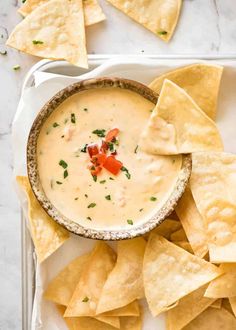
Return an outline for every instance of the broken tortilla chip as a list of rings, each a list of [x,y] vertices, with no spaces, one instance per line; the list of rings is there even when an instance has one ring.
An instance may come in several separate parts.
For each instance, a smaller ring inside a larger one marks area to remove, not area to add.
[[[194,254],[202,258],[205,256],[208,251],[206,228],[202,217],[197,208],[190,189],[187,187],[184,193],[178,203],[175,209],[178,216],[193,250]]]
[[[207,330],[214,329],[231,330],[236,329],[236,321],[235,317],[226,310],[222,308],[221,309],[217,309],[209,307],[208,309],[207,309],[195,319],[185,327],[184,326],[183,330]]]
[[[205,285],[184,297],[185,298],[180,299],[178,305],[167,312],[167,326],[168,330],[180,330],[198,316],[214,302],[214,299],[204,297],[204,295],[207,285]]]
[[[106,243],[102,242],[98,242],[96,245],[84,267],[84,270],[81,275],[78,283],[65,313],[65,317],[88,316],[95,316],[99,300],[101,296],[102,290],[105,283],[109,274],[112,270],[115,264],[116,256],[114,252]]]
[[[173,34],[177,24],[180,13],[182,2],[182,0],[149,0],[148,2],[145,0],[106,0],[118,9],[120,10],[137,22],[139,23],[159,37],[165,41],[169,41]]]
[[[88,68],[85,33],[82,0],[51,0],[37,8],[21,22],[17,25],[10,35],[7,41],[7,45],[23,52],[43,58],[54,59],[64,59],[73,64],[84,68]]]
[[[25,176],[17,176],[16,180],[20,187],[23,189],[27,196],[28,204],[28,213],[29,227],[32,239],[33,240],[37,257],[40,263],[42,262],[58,249],[69,237],[69,232],[62,227],[53,220],[48,215],[41,206],[38,201],[34,195],[29,182],[28,178]]]
[[[216,298],[222,298],[235,297],[236,295],[236,264],[231,263],[233,264],[221,264],[219,268],[221,269],[224,274],[222,275],[218,278],[213,280],[209,285],[205,293],[205,297]]]
[[[88,26],[98,23],[106,19],[106,18],[97,0],[85,0],[87,1],[83,1],[84,17],[85,25]],[[18,11],[21,15],[25,17],[28,15],[34,10],[40,6],[52,0],[27,0],[19,9]]]
[[[210,118],[214,120],[216,116],[217,103],[221,79],[223,71],[223,67],[216,65],[210,65],[202,63],[198,63],[179,68],[175,70],[166,73],[156,78],[149,86],[152,89],[159,94],[160,94],[163,83],[166,78],[182,88],[189,94],[197,104]]]
[[[219,263],[236,262],[236,174],[236,155],[220,152],[204,152],[202,153],[196,153],[192,155],[192,159],[193,163],[192,168],[192,172],[190,180],[190,187],[197,207],[204,221],[206,228],[206,233],[208,241],[209,253],[211,262]]]
[[[89,258],[88,254],[78,257],[68,264],[49,284],[46,289],[44,293],[44,298],[48,300],[52,301],[57,304],[67,306],[78,283],[85,264]]]
[[[163,155],[172,155],[184,153],[190,153],[204,151],[223,151],[223,146],[222,141],[218,130],[214,122],[203,112],[189,95],[181,88],[169,80],[165,80],[156,106],[151,115],[147,125],[142,133],[139,144],[142,149],[149,153]]]
[[[220,270],[214,265],[198,257],[191,254],[179,247],[168,241],[164,238],[155,234],[152,234],[149,239],[145,253],[144,259],[143,270],[145,294],[148,304],[153,316],[156,316],[162,312],[166,311],[175,303],[179,300],[222,274],[222,271]]]
[[[144,294],[142,272],[144,252],[145,252],[146,242],[143,238],[135,238],[135,239],[123,241],[119,241],[117,247],[117,261],[115,267],[109,275],[107,280],[102,290],[101,296],[99,302],[96,313],[99,314],[124,306],[134,301],[134,300],[143,298]],[[116,299],[111,299],[112,295]]]

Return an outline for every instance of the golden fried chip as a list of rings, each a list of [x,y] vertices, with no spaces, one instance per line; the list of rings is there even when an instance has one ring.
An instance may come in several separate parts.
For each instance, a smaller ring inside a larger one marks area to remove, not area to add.
[[[65,313],[65,317],[88,316],[95,316],[99,300],[101,296],[102,290],[105,283],[109,274],[112,270],[115,264],[116,256],[114,252],[106,243],[102,242],[98,242],[95,247],[90,256],[86,264],[82,273],[79,281],[71,299]]]
[[[209,285],[205,293],[206,298],[207,297],[214,298],[222,298],[235,297],[236,295],[236,264],[231,263],[233,264],[221,264],[219,268],[225,273],[218,278],[213,280]]]
[[[82,3],[82,0],[50,0],[50,1],[38,7],[21,22],[18,24],[12,32],[7,41],[7,45],[23,52],[40,57],[51,59],[64,59],[77,66],[88,68],[87,57],[85,34],[84,19]]]
[[[89,258],[88,254],[78,257],[68,264],[49,284],[44,293],[44,298],[58,304],[67,306],[78,283],[85,264]]]
[[[96,313],[98,314],[102,313],[119,308],[128,304],[135,300],[144,297],[143,285],[142,270],[143,264],[143,260],[146,244],[145,240],[142,238],[135,238],[135,239],[123,241],[118,241],[117,254],[117,262],[114,268],[110,274],[103,288],[97,309]],[[115,297],[115,299],[111,299],[111,297]]]
[[[193,251],[191,246],[189,242],[185,241],[172,241],[174,244],[182,248],[190,253],[194,254],[193,253]]]
[[[178,221],[170,219],[165,219],[161,224],[151,231],[151,233],[155,233],[166,238],[166,239],[170,239],[171,234],[175,232],[181,228],[181,223]]]
[[[216,308],[220,309],[222,305],[222,299],[218,299],[214,301],[211,305],[212,308]]]
[[[106,19],[106,18],[97,0],[85,0],[87,1],[83,1],[84,17],[85,25],[88,26],[98,23]],[[41,5],[47,3],[52,0],[28,0],[19,8],[18,12],[25,17],[31,13],[34,10]]]
[[[28,204],[28,213],[29,227],[32,239],[34,243],[35,249],[39,262],[42,262],[58,249],[69,237],[69,232],[62,227],[53,220],[48,215],[41,206],[32,192],[28,178],[24,176],[19,176],[16,178],[20,187],[23,189],[27,196]]]
[[[229,300],[229,302],[231,306],[231,308],[235,317],[236,317],[236,297],[230,297]]]
[[[192,155],[193,164],[191,177],[190,180],[190,187],[197,207],[201,215],[204,220],[207,231],[207,236],[210,259],[211,262],[219,263],[236,262],[236,174],[236,155],[220,152],[205,152],[203,153],[196,153]]]
[[[153,317],[169,309],[169,307],[179,300],[222,274],[222,271],[217,267],[202,259],[185,251],[162,237],[155,234],[152,234],[149,239],[145,253],[143,269],[145,294]]]
[[[147,125],[142,133],[139,145],[144,150],[152,154],[167,155],[173,155],[183,153],[190,153],[210,150],[219,151],[223,150],[223,144],[218,130],[214,122],[203,112],[189,95],[181,88],[169,80],[165,80],[156,106],[151,115]]]
[[[190,243],[195,255],[200,257],[204,257],[208,251],[206,228],[202,217],[197,208],[191,192],[188,186],[183,195],[177,205],[175,210],[178,216],[187,236],[188,240]]]
[[[167,313],[167,326],[168,330],[180,330],[198,316],[214,302],[214,299],[204,297],[204,295],[207,285],[205,285],[194,291],[183,298],[179,300],[179,302],[177,306],[171,309]]]
[[[179,68],[175,70],[166,73],[156,78],[156,79],[148,86],[159,94],[160,94],[163,83],[165,79],[167,79],[173,82],[186,91],[193,99],[198,105],[210,118],[215,119],[216,115],[217,102],[218,98],[220,84],[223,71],[223,67],[216,65],[210,65],[202,63],[198,63]]]
[[[148,0],[148,4],[146,0],[106,0],[118,9],[120,10],[137,22],[144,26],[146,28],[151,31],[165,41],[169,41],[173,34],[177,24],[182,4],[182,0]]]
[[[180,229],[171,234],[170,239],[172,241],[178,242],[179,241],[187,241],[187,237],[185,232],[183,228],[180,228]]]
[[[201,314],[194,320],[186,326],[183,330],[215,330],[219,329],[226,330],[231,330],[236,329],[236,320],[234,316],[224,309],[216,309],[210,307]]]

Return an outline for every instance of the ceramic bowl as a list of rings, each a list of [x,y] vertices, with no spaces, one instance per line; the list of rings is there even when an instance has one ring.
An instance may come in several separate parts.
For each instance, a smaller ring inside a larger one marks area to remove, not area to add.
[[[87,238],[105,240],[120,240],[133,238],[147,233],[163,222],[173,211],[178,201],[184,192],[191,173],[191,155],[183,155],[182,167],[178,174],[176,183],[165,204],[159,209],[155,215],[144,223],[139,224],[122,229],[97,230],[89,227],[85,227],[69,219],[59,212],[46,196],[42,187],[37,167],[37,142],[40,131],[45,121],[56,108],[65,100],[75,94],[87,90],[99,88],[116,88],[127,89],[139,94],[151,102],[155,105],[158,99],[158,95],[146,86],[138,82],[121,78],[107,78],[105,77],[81,81],[73,84],[60,91],[48,101],[40,111],[35,120],[31,128],[28,139],[27,148],[27,168],[29,180],[33,191],[38,201],[51,218],[71,232]]]

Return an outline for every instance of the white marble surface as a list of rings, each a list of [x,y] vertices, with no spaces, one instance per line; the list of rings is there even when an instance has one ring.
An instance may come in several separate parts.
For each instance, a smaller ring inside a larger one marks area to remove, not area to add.
[[[99,0],[107,16],[107,21],[98,25],[93,26],[87,29],[88,53],[139,54],[190,54],[194,55],[199,54],[215,55],[220,54],[236,54],[236,0],[183,0],[183,8],[177,30],[171,42],[166,44],[108,4],[105,0]],[[20,255],[20,209],[12,185],[11,124],[19,98],[22,81],[27,71],[37,59],[20,53],[14,50],[8,49],[8,56],[0,56],[0,98],[1,102],[0,111],[0,171],[1,175],[0,196],[0,290],[0,330],[6,330],[21,329],[21,290]],[[16,10],[20,5],[20,0],[0,0],[0,51],[5,50],[4,42],[7,35],[21,19]],[[18,71],[14,71],[13,66],[19,64],[22,68]]]

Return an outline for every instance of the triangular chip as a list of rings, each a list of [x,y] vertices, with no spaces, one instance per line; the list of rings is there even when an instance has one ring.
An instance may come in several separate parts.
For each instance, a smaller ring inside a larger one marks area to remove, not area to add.
[[[175,70],[166,73],[160,76],[153,81],[153,82],[148,86],[159,94],[160,94],[163,83],[165,79],[167,79],[173,82],[186,91],[193,99],[198,105],[210,118],[215,119],[216,115],[217,102],[218,98],[220,84],[223,71],[223,67],[216,65],[210,65],[202,63],[198,63],[179,68]]]
[[[209,285],[205,293],[206,298],[207,297],[214,298],[222,298],[235,297],[236,295],[236,264],[231,263],[233,264],[221,264],[219,268],[225,273],[218,278],[212,281]]]
[[[173,241],[174,244],[189,252],[190,253],[194,254],[193,253],[193,251],[191,246],[189,242],[185,241]]]
[[[39,262],[43,261],[59,248],[69,237],[69,232],[62,227],[53,220],[47,214],[43,209],[32,192],[28,178],[24,176],[19,176],[16,178],[18,183],[23,189],[27,196],[28,204],[28,211],[29,227],[32,239],[34,243],[35,249]]]
[[[113,268],[116,260],[116,256],[114,252],[106,243],[102,242],[98,242],[91,254],[86,264],[82,273],[78,284],[70,301],[67,309],[65,313],[65,317],[88,316],[96,316],[96,311],[103,287],[106,281],[109,274]]]
[[[110,274],[103,288],[97,309],[97,314],[103,313],[126,305],[137,299],[144,297],[142,272],[144,252],[145,252],[146,242],[143,238],[137,238],[132,240],[122,241],[118,242],[117,255],[117,262],[114,268]],[[115,299],[111,299],[111,297],[115,297]]]
[[[188,186],[183,195],[179,201],[175,209],[178,216],[187,236],[188,240],[190,243],[195,255],[200,257],[204,257],[208,251],[207,239],[206,228],[202,217],[197,208],[191,192]]]
[[[106,18],[97,0],[85,0],[87,1],[83,1],[84,17],[86,27],[102,21]],[[52,0],[28,0],[24,2],[24,4],[19,8],[18,12],[25,17],[31,13],[34,10],[41,5],[47,3]]]
[[[186,234],[183,228],[180,228],[180,229],[171,234],[170,239],[172,241],[176,241],[174,242],[181,241],[187,241],[187,239]]]
[[[211,262],[219,263],[236,262],[236,174],[236,155],[220,152],[205,152],[203,153],[197,153],[192,155],[193,164],[192,168],[192,172],[190,180],[190,187],[197,207],[205,223],[207,230],[207,235],[210,259]]]
[[[18,24],[12,32],[7,41],[7,45],[23,52],[43,58],[54,59],[64,59],[77,66],[88,68],[85,34],[83,9],[82,4],[82,0],[51,0],[37,8],[21,22]]]
[[[168,330],[180,330],[198,316],[214,302],[214,299],[204,297],[204,295],[207,285],[205,285],[200,288],[181,299],[179,301],[178,305],[167,312],[167,325]]]
[[[185,251],[181,248],[168,241],[164,238],[155,234],[152,234],[149,239],[145,253],[143,269],[145,294],[148,304],[153,316],[157,315],[164,311],[168,310],[171,306],[179,300],[222,274],[222,272],[217,267],[206,261]]]
[[[84,266],[88,259],[89,255],[87,254],[78,257],[68,264],[49,284],[46,289],[44,293],[44,298],[58,304],[62,305],[67,306],[78,283],[82,272],[84,270]]]
[[[229,298],[229,302],[231,306],[231,308],[233,312],[235,317],[236,317],[236,295],[235,297],[231,297]]]
[[[182,3],[182,0],[149,0],[148,2],[145,0],[106,0],[109,2],[134,20],[142,25],[165,41],[169,41],[173,34],[178,21]]]
[[[220,310],[213,308],[210,307],[206,310],[184,328],[182,329],[185,330],[215,330],[219,329],[226,330],[231,330],[236,329],[236,318],[226,310],[222,308]]]
[[[147,125],[144,129],[140,141],[141,148],[150,153],[162,155],[171,155],[183,153],[190,153],[210,150],[219,151],[223,150],[223,146],[221,138],[215,123],[203,112],[189,95],[181,88],[169,80],[165,80],[156,106],[151,115]]]
[[[222,305],[222,299],[221,298],[216,300],[211,304],[211,307],[214,308],[220,309]]]

